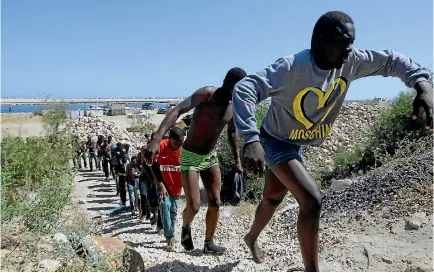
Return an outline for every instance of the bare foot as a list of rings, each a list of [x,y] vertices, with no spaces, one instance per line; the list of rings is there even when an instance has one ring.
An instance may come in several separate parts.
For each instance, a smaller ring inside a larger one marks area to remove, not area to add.
[[[256,240],[252,240],[248,233],[244,238],[244,240],[246,244],[250,250],[253,257],[254,262],[260,264],[258,263],[262,263],[264,261],[262,255],[261,250],[260,250]]]

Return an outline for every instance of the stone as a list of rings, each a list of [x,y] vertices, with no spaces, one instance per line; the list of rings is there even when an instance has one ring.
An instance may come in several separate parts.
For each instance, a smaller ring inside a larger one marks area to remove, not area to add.
[[[382,261],[388,264],[392,264],[393,263],[392,259],[388,258],[390,257],[383,256],[381,259],[382,259]]]
[[[397,224],[393,224],[390,228],[390,233],[395,234],[399,234],[399,233],[401,229],[399,225]]]
[[[143,272],[145,268],[144,266],[144,262],[141,255],[135,250],[131,248],[127,248],[124,253],[123,260],[123,264],[127,266],[128,272]]]
[[[408,259],[402,259],[402,262],[408,264],[412,264],[412,260],[407,258]]]
[[[3,262],[3,260],[11,251],[7,249],[1,249],[0,251],[1,259]]]
[[[406,224],[405,229],[408,230],[416,230],[422,227],[423,225],[428,223],[428,219],[425,213],[424,212],[420,212],[418,213],[414,213],[411,217],[406,220]]]
[[[9,225],[10,225],[11,230],[13,234],[19,234],[23,232],[24,232],[25,228],[24,223],[22,217],[14,216],[11,220]]]
[[[342,179],[340,180],[333,180],[330,187],[331,190],[338,190],[336,191],[342,190],[346,188],[353,183],[352,182],[350,179]]]
[[[54,240],[59,244],[63,244],[68,243],[68,239],[66,235],[62,233],[56,233],[54,236]]]
[[[417,272],[432,272],[434,271],[433,268],[425,265],[420,265],[422,266],[417,266],[416,269]]]
[[[80,242],[82,246],[88,254],[94,264],[106,260],[107,266],[112,269],[117,269],[123,265],[123,260],[124,252],[126,248],[126,244],[117,238],[109,237],[93,237],[87,236],[82,238]]]
[[[57,260],[46,259],[39,262],[37,267],[38,271],[51,272],[57,271],[60,267],[61,266],[61,262]]]
[[[79,199],[77,203],[80,204],[84,204],[87,202],[84,200],[80,199],[80,201]]]

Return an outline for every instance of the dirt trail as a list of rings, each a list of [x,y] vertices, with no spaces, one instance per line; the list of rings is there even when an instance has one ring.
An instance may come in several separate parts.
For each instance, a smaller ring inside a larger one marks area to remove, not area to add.
[[[192,226],[195,250],[186,253],[179,244],[182,212],[185,206],[185,200],[182,194],[179,206],[176,236],[177,242],[173,252],[166,252],[164,237],[155,233],[155,227],[148,223],[140,223],[127,210],[117,215],[110,216],[102,215],[119,207],[119,197],[115,196],[116,190],[113,180],[105,182],[102,172],[85,172],[78,172],[75,179],[76,185],[76,203],[80,200],[85,201],[81,206],[93,217],[103,217],[103,231],[106,236],[117,237],[136,249],[142,255],[145,265],[146,271],[271,271],[302,271],[303,267],[295,230],[297,209],[288,207],[277,213],[259,240],[266,254],[266,262],[260,265],[254,263],[242,241],[243,236],[249,229],[255,209],[255,205],[243,204],[238,207],[222,207],[216,235],[216,242],[226,247],[230,250],[222,257],[203,256],[202,251],[205,226],[204,222],[207,204],[203,204]],[[390,219],[383,219],[379,213],[363,214],[362,219],[354,219],[354,215],[346,215],[337,216],[333,219],[322,219],[320,231],[320,271],[403,271],[408,270],[431,271],[433,250],[432,241],[433,232],[432,215],[429,216],[429,223],[418,230],[410,231],[404,230],[405,219],[395,219],[395,234],[390,232]]]

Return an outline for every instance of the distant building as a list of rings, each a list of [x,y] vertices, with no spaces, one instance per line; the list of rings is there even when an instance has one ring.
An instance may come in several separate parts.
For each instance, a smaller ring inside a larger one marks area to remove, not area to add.
[[[378,98],[376,96],[373,100],[373,102],[380,105],[380,106],[384,106],[388,104],[388,99],[386,98],[380,98],[382,97]]]
[[[108,115],[113,116],[121,115],[125,115],[126,113],[126,108],[125,104],[118,103],[118,104],[113,103],[113,104],[110,105],[110,110],[108,111]]]

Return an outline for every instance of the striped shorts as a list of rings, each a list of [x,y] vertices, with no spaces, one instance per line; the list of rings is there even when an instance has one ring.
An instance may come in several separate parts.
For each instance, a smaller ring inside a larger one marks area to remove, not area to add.
[[[180,165],[181,171],[187,171],[191,170],[196,171],[201,171],[206,170],[210,168],[219,164],[217,153],[215,150],[206,155],[200,155],[189,151],[185,149],[182,149],[180,155]]]

